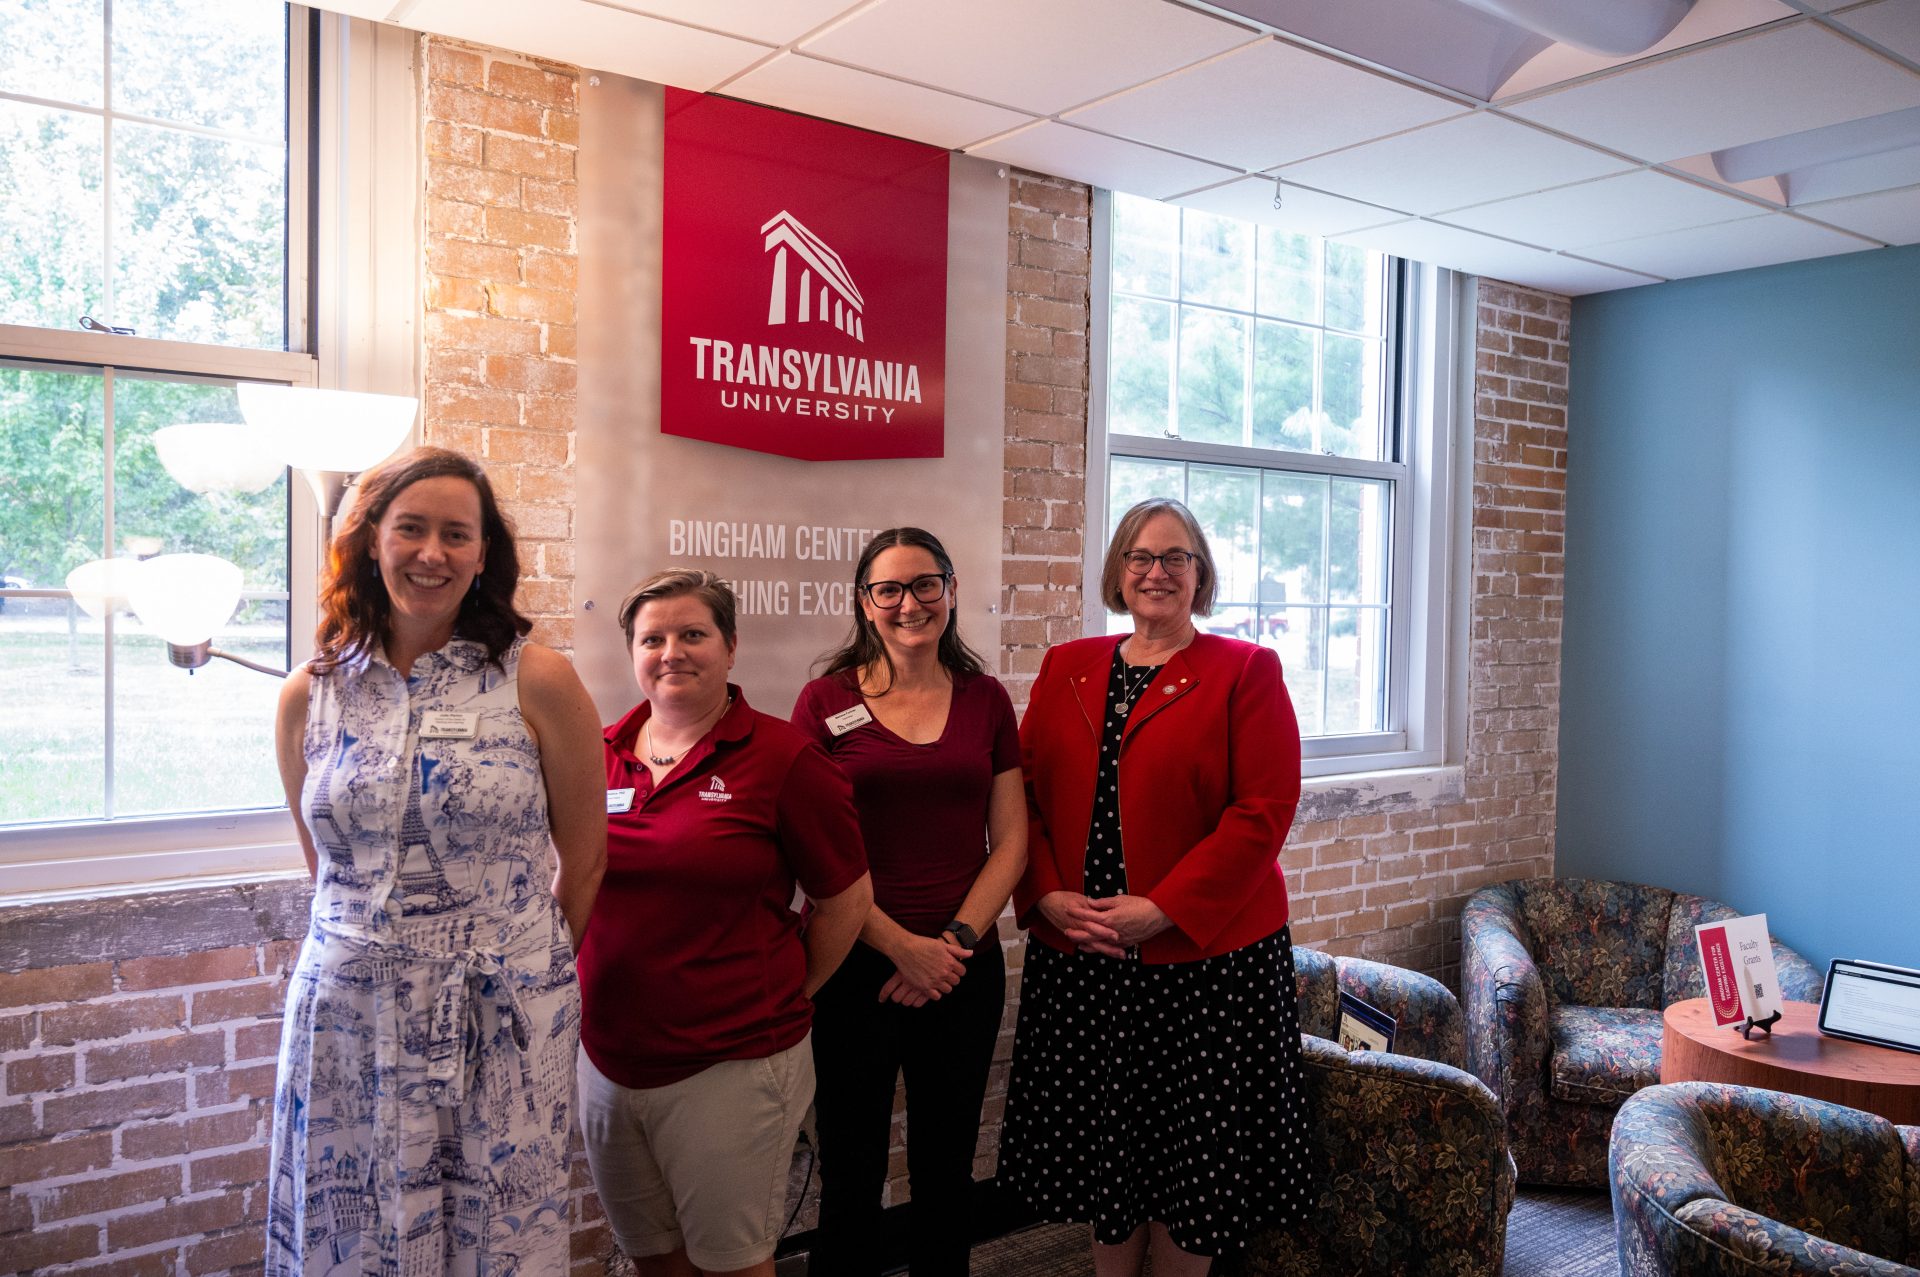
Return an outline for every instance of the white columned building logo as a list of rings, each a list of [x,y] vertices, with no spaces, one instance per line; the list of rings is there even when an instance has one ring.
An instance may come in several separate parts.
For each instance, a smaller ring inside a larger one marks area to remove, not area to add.
[[[784,209],[762,225],[765,249],[774,254],[767,323],[771,326],[792,323],[827,323],[864,342],[863,317],[864,301],[838,253]],[[790,277],[789,253],[800,259],[797,280]]]

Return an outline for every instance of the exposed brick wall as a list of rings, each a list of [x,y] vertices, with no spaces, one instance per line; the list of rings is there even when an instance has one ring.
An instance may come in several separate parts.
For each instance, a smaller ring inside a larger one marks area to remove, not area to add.
[[[425,439],[482,458],[519,538],[523,575],[517,604],[536,621],[535,640],[571,650],[576,357],[578,71],[428,37],[423,39],[426,220]]]
[[[210,933],[247,941],[199,951],[101,954],[99,960],[34,967],[11,956],[0,982],[0,1268],[169,1275],[257,1269],[263,1252],[268,1136],[286,974],[299,945],[257,920],[283,918],[289,910],[247,906],[211,927]],[[79,918],[60,919],[58,910],[8,909],[0,924],[13,928],[30,911],[66,930],[84,929]]]

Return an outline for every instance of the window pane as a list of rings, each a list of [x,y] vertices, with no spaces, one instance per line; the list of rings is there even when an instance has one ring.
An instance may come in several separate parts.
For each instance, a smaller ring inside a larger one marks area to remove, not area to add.
[[[1262,592],[1276,591],[1279,597],[1273,601],[1317,602],[1325,599],[1322,577],[1328,485],[1327,478],[1267,471],[1262,475]]]
[[[63,588],[65,574],[77,565],[101,557],[104,549],[103,382],[99,375],[44,371],[0,364],[0,572],[23,579],[29,588]]]
[[[102,122],[95,118],[0,99],[0,323],[74,329],[81,314],[98,312],[104,297],[102,258]]]
[[[104,817],[104,738],[103,623],[89,619],[66,599],[0,599],[0,795],[0,824]],[[163,757],[172,758],[170,743],[163,743]]]
[[[1382,270],[1384,259],[1376,254],[1343,244],[1328,241],[1326,272],[1326,325],[1376,336],[1382,334],[1382,305],[1383,301]]]
[[[1253,309],[1253,224],[1226,217],[1188,210],[1182,221],[1181,289],[1183,300],[1245,311]]]
[[[282,139],[285,129],[286,8],[253,0],[113,0],[113,108],[118,111],[245,134],[264,140]]]
[[[1314,341],[1312,332],[1285,324],[1257,321],[1257,344],[1254,363],[1253,446],[1298,451],[1316,451],[1312,402]]]
[[[1323,338],[1323,422],[1321,438],[1314,451],[1326,451],[1338,456],[1372,460],[1381,459],[1383,426],[1380,408],[1381,342],[1326,333]]]
[[[0,88],[16,94],[97,107],[103,105],[101,55],[103,23],[101,0],[81,4],[68,0],[0,0],[0,83]]]
[[[1179,242],[1179,209],[1158,202],[1117,193],[1113,197],[1114,226],[1112,286],[1116,291],[1140,292],[1170,299],[1174,294],[1175,253]]]
[[[141,336],[265,348],[284,348],[285,147],[233,141],[150,126],[116,125],[113,199],[115,322],[136,328]]]
[[[274,762],[273,721],[280,680],[218,659],[191,673],[168,664],[164,643],[127,616],[117,626],[114,649],[115,816],[127,816],[276,806],[284,802]],[[244,604],[233,621],[212,637],[215,647],[264,663],[285,668],[286,604],[279,602]]]
[[[1381,731],[1386,667],[1385,612],[1379,609],[1332,608],[1327,611],[1326,710],[1325,731],[1326,735]]]
[[[151,537],[166,552],[196,552],[219,555],[241,566],[246,590],[287,590],[287,525],[289,514],[286,474],[260,493],[199,495],[181,486],[162,466],[151,440],[156,429],[181,422],[241,422],[235,393],[230,386],[161,380],[120,374],[115,381],[115,509],[118,543],[125,548],[130,537]],[[285,653],[266,663],[282,666]]]
[[[1252,602],[1259,565],[1258,530],[1260,486],[1260,472],[1250,468],[1194,465],[1188,470],[1188,505],[1205,531],[1219,576],[1216,603]]]
[[[1389,486],[1383,481],[1333,479],[1330,484],[1330,511],[1329,598],[1336,602],[1387,603],[1387,550]]]
[[[1180,438],[1206,442],[1239,444],[1244,441],[1245,376],[1248,353],[1248,321],[1240,317],[1183,308],[1181,312],[1178,415]]]
[[[1292,234],[1262,225],[1258,232],[1258,312],[1263,315],[1311,323],[1318,323],[1319,241],[1309,236]]]
[[[1168,433],[1171,412],[1173,304],[1121,298],[1114,301],[1110,353],[1109,425],[1112,432],[1160,437]]]
[[[1097,553],[1105,554],[1106,543],[1121,516],[1135,504],[1150,497],[1162,496],[1185,500],[1184,466],[1180,463],[1127,457],[1113,457],[1110,465],[1108,519]]]
[[[1324,609],[1295,607],[1278,610],[1266,641],[1278,651],[1285,680],[1303,736],[1325,735],[1324,689],[1326,640],[1324,631],[1326,614]]]

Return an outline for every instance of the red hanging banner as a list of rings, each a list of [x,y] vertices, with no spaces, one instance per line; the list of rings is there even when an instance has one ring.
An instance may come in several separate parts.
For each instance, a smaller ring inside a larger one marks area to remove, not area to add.
[[[661,430],[665,433],[809,461],[943,456],[949,155],[936,148],[745,103],[670,88],[666,90],[662,290]]]

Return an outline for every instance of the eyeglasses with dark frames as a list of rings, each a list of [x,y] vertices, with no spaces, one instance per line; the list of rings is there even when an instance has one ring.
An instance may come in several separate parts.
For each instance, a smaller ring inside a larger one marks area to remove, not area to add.
[[[891,610],[902,605],[909,589],[917,601],[923,604],[931,604],[940,600],[947,593],[950,573],[935,573],[918,576],[909,582],[887,580],[870,582],[860,587],[874,606],[884,610]]]
[[[1154,563],[1159,562],[1169,576],[1182,576],[1191,566],[1197,556],[1186,550],[1172,550],[1159,554],[1151,554],[1142,550],[1132,550],[1122,556],[1127,570],[1134,575],[1143,576],[1149,573]]]

